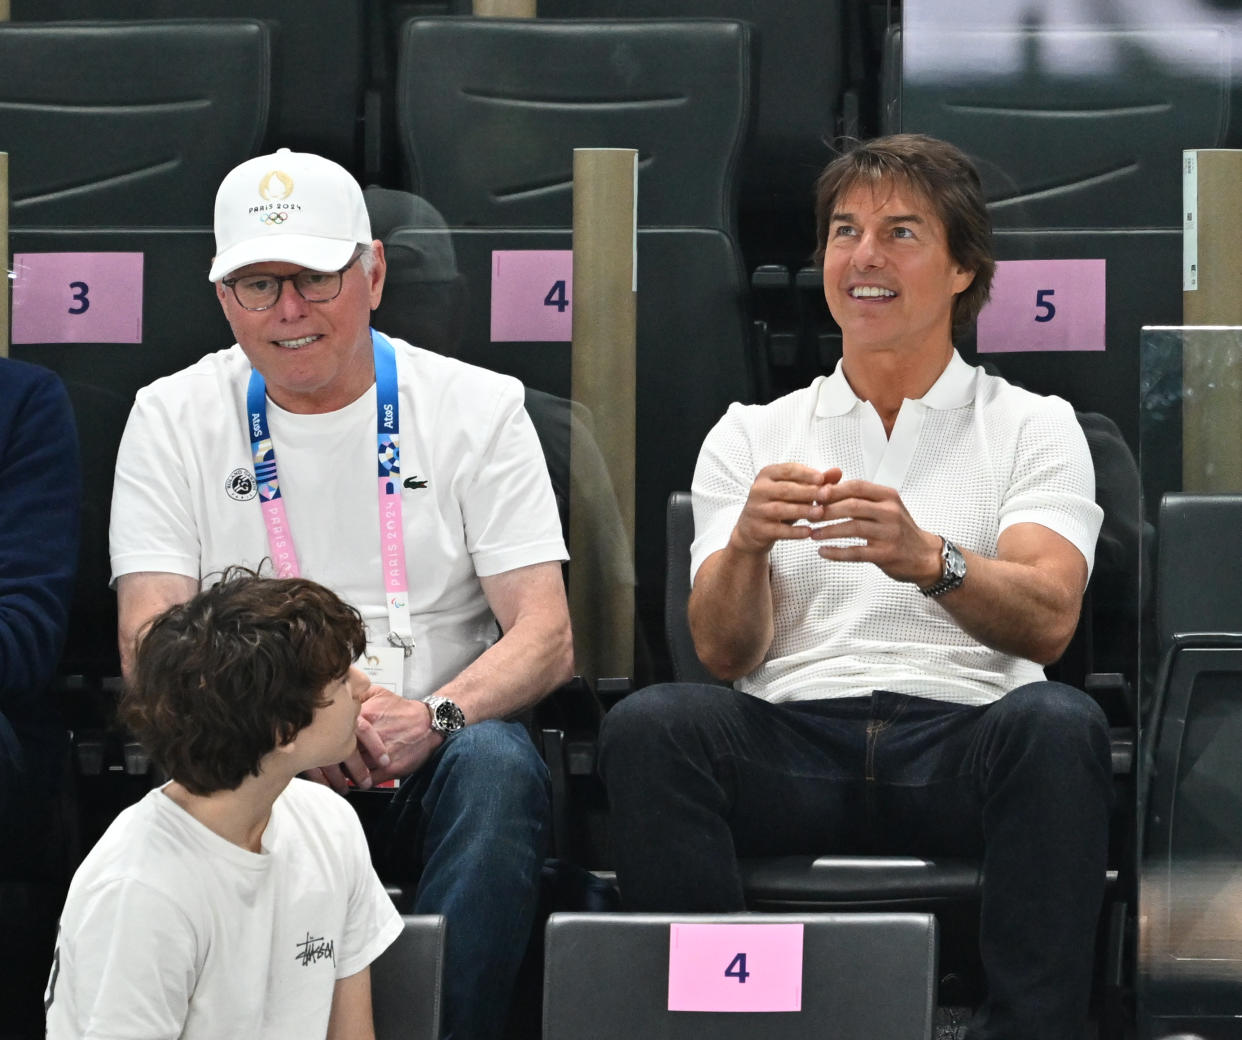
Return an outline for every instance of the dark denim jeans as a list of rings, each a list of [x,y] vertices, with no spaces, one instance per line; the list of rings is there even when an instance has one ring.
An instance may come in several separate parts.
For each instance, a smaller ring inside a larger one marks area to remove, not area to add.
[[[518,722],[489,721],[470,726],[448,740],[420,771],[403,783],[379,828],[377,858],[386,877],[418,880],[414,913],[442,913],[447,919],[444,977],[444,1038],[454,1040],[491,1040],[502,1036],[515,980],[529,941],[539,899],[541,874],[550,828],[550,801],[548,773],[525,728]]]
[[[1108,817],[1112,794],[1108,728],[1100,708],[1081,692],[1062,684],[1042,682],[1021,687],[987,707],[966,707],[881,691],[867,697],[776,705],[729,689],[687,684],[652,686],[621,701],[604,719],[599,766],[608,791],[622,900],[627,910],[717,912],[745,908],[737,858],[798,853],[979,854],[984,872],[979,940],[988,993],[967,1034],[974,1040],[1080,1040],[1086,1020],[1095,932],[1105,881]]]

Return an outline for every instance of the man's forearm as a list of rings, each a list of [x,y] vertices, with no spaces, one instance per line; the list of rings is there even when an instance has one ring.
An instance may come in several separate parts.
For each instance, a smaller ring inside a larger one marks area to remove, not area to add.
[[[163,572],[137,572],[120,576],[117,582],[118,612],[118,644],[123,676],[127,678],[131,673],[137,642],[146,626],[153,618],[171,606],[185,602],[198,591],[199,581],[187,576]]]
[[[768,552],[748,553],[729,546],[708,557],[698,571],[688,605],[690,629],[700,661],[717,677],[730,681],[750,673],[760,664],[773,639],[773,611]]]
[[[573,666],[572,636],[568,625],[559,620],[532,617],[518,622],[495,643],[453,679],[436,691],[437,695],[447,697],[462,709],[469,724],[489,719],[509,717],[536,703],[571,677]]]
[[[1045,665],[1053,663],[1063,654],[1076,629],[1081,606],[1082,587],[1030,565],[984,557],[966,552],[967,578],[961,587],[941,597],[937,600],[968,635],[988,647]]]

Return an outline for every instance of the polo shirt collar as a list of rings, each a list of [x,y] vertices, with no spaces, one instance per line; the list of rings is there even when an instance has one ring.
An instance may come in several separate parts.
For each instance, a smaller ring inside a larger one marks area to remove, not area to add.
[[[954,348],[951,359],[937,380],[920,400],[924,405],[939,410],[948,410],[968,405],[974,399],[978,369],[966,363]],[[850,386],[843,372],[843,361],[839,361],[833,373],[821,382],[815,408],[816,417],[828,417],[846,414],[861,402]]]

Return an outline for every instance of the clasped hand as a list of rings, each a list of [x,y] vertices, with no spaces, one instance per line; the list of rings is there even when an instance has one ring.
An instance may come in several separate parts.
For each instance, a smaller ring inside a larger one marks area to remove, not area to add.
[[[744,553],[767,553],[778,540],[809,539],[819,542],[858,539],[854,545],[821,544],[817,551],[822,558],[836,561],[873,563],[892,579],[930,586],[940,575],[941,537],[919,529],[895,489],[861,480],[842,481],[843,471],[838,467],[820,471],[798,463],[779,463],[764,467],[757,475],[730,540],[731,548]]]
[[[372,685],[364,698],[357,724],[355,751],[340,764],[307,771],[306,778],[329,785],[339,793],[346,793],[350,783],[364,789],[391,779],[405,777],[420,767],[443,740],[442,735],[430,728],[431,713],[424,701],[403,699],[384,687]]]

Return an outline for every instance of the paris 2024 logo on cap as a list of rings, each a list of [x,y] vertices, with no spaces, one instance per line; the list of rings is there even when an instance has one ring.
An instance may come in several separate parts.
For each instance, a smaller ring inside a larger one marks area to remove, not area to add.
[[[258,193],[266,204],[251,207],[249,213],[257,215],[261,223],[268,225],[279,225],[284,223],[297,211],[301,209],[300,205],[286,202],[294,192],[294,179],[287,173],[277,168],[265,174],[259,182]]]

